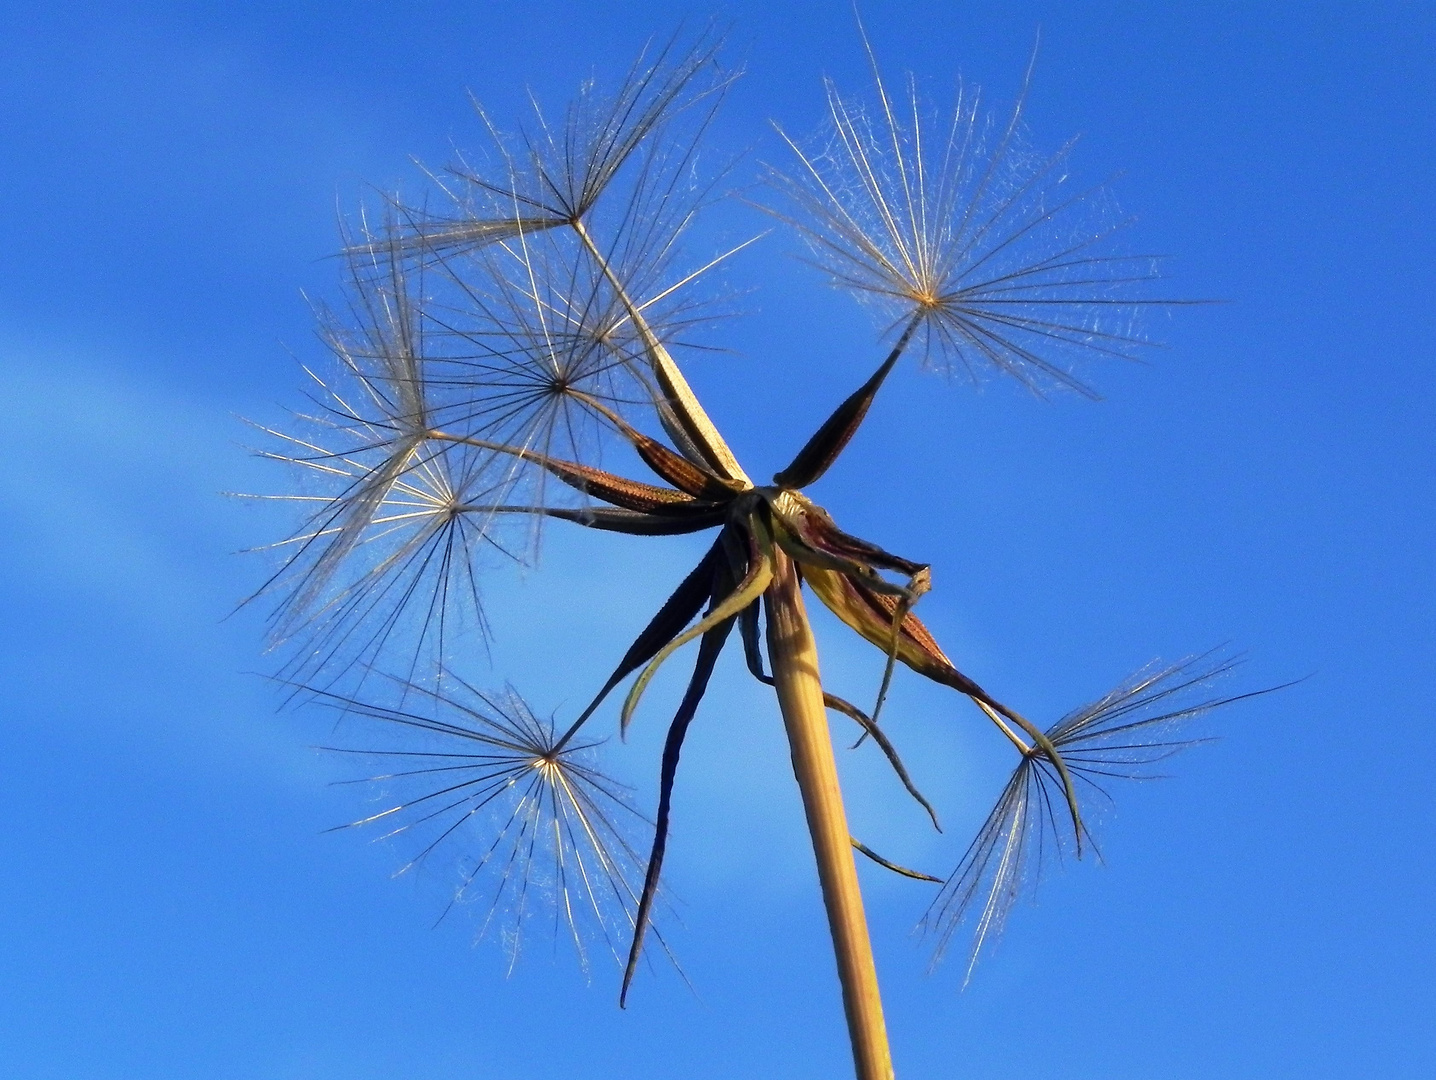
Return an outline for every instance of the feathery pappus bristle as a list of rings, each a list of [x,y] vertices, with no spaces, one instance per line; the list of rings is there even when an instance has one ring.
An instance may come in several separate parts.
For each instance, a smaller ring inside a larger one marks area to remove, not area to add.
[[[353,733],[354,745],[323,747],[328,751],[377,763],[377,770],[341,783],[369,788],[378,809],[337,828],[371,830],[376,838],[402,844],[409,853],[398,875],[426,865],[457,877],[454,892],[440,919],[459,907],[473,904],[480,914],[479,937],[496,936],[514,963],[531,928],[547,934],[558,928],[571,942],[585,972],[595,945],[618,961],[632,933],[644,863],[627,836],[646,821],[633,807],[626,789],[600,771],[594,760],[595,742],[572,741],[560,747],[553,721],[538,717],[511,688],[498,695],[481,691],[449,672],[442,691],[390,681],[404,703],[394,708],[320,691],[317,699],[342,713],[338,731],[349,733],[362,722],[364,735]]]
[[[1048,755],[1035,748],[1025,753],[969,848],[919,925],[935,939],[934,965],[943,957],[961,927],[970,924],[972,933],[966,978],[970,978],[981,951],[997,939],[1015,902],[1035,890],[1045,868],[1092,840],[1084,820],[1080,842],[1066,810],[1062,780]],[[1235,669],[1240,660],[1213,651],[1166,666],[1154,664],[1140,670],[1099,699],[1070,712],[1045,732],[1083,796],[1111,803],[1107,786],[1113,779],[1153,779],[1152,766],[1204,740],[1180,736],[1181,729],[1210,711],[1271,690],[1223,696],[1213,686]]]
[[[875,303],[897,325],[919,321],[927,364],[976,379],[987,371],[1008,375],[1039,394],[1060,387],[1095,396],[1073,370],[1094,357],[1134,358],[1148,344],[1136,318],[1143,307],[1171,303],[1147,296],[1143,287],[1157,277],[1155,258],[1122,252],[1117,241],[1125,224],[1105,185],[1080,190],[1069,177],[1068,160],[1076,139],[1046,157],[1029,150],[1022,120],[1026,83],[1005,123],[988,113],[977,91],[961,85],[950,113],[928,109],[911,77],[904,97],[889,93],[869,45],[876,100],[863,105],[827,83],[828,127],[824,137],[804,146],[778,129],[797,161],[792,169],[770,168],[769,181],[788,206],[774,211],[806,240],[814,263],[837,285]]]
[[[299,475],[298,491],[261,497],[294,503],[303,511],[298,527],[289,538],[268,546],[283,561],[257,594],[279,598],[271,623],[275,644],[286,652],[286,675],[311,680],[396,654],[403,657],[411,677],[442,658],[445,638],[455,626],[482,626],[475,569],[480,548],[504,551],[490,535],[491,522],[464,512],[466,506],[495,501],[511,488],[516,476],[512,459],[473,446],[435,442],[431,434],[454,417],[455,404],[437,390],[422,309],[423,270],[405,264],[385,248],[349,249],[348,309],[344,317],[322,309],[320,333],[336,363],[333,373],[312,372],[314,407],[287,430],[259,428],[272,441],[259,454],[291,466]]]

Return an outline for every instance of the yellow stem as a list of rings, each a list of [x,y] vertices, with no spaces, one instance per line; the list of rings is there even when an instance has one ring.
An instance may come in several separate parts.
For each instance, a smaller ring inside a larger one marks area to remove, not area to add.
[[[874,962],[839,783],[819,673],[816,647],[808,620],[795,567],[784,552],[774,550],[774,578],[766,594],[769,647],[773,678],[791,747],[793,767],[800,788],[817,861],[820,882],[831,930],[858,1080],[892,1080],[893,1071]]]

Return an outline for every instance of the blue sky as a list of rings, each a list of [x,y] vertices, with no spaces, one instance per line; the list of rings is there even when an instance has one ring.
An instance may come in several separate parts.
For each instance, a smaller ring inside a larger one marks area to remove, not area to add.
[[[10,820],[0,834],[0,1074],[19,1077],[830,1077],[849,1068],[826,931],[776,710],[729,657],[686,747],[668,875],[683,919],[669,933],[694,989],[664,970],[643,977],[626,1013],[615,1008],[617,971],[598,967],[587,984],[564,953],[532,948],[514,974],[463,918],[430,927],[445,898],[438,878],[389,880],[403,852],[322,830],[355,814],[334,762],[311,751],[326,721],[278,708],[259,610],[230,611],[262,578],[262,564],[232,552],[274,537],[281,517],[222,496],[275,486],[239,416],[272,419],[302,399],[296,358],[317,356],[305,293],[333,295],[337,209],[357,206],[367,185],[421,189],[410,157],[439,164],[478,135],[464,92],[513,118],[528,88],[558,102],[592,69],[622,66],[647,36],[717,14],[746,69],[713,134],[716,145],[760,161],[779,155],[767,119],[807,132],[820,119],[823,74],[861,90],[864,61],[851,13],[839,3],[589,5],[553,2],[197,5],[0,4],[1,219],[0,424],[0,609],[0,768]],[[1146,249],[1169,254],[1167,292],[1228,302],[1175,312],[1149,365],[1090,369],[1105,401],[1038,401],[1009,385],[972,388],[903,369],[842,463],[813,493],[849,530],[933,561],[936,586],[922,612],[958,663],[1034,715],[1052,718],[1147,662],[1229,642],[1248,653],[1246,686],[1306,681],[1208,721],[1218,741],[1177,759],[1174,780],[1126,789],[1100,831],[1107,863],[1053,873],[962,993],[960,963],[926,976],[922,887],[863,871],[900,1077],[1425,1077],[1436,1055],[1431,797],[1436,389],[1432,267],[1436,14],[1429,5],[866,4],[862,8],[883,65],[945,88],[958,73],[1007,102],[1042,28],[1028,119],[1039,147],[1083,133],[1073,169],[1096,181],[1111,175]],[[747,314],[726,330],[733,354],[694,361],[690,376],[755,476],[780,466],[824,410],[869,372],[879,349],[868,316],[795,263],[775,239],[735,264]],[[581,700],[693,558],[695,544],[581,539],[553,530],[539,571],[492,583],[493,685],[510,678],[549,710]],[[901,858],[949,870],[1005,778],[1001,749],[944,693],[899,676],[888,724],[949,826],[935,838],[868,758],[843,761],[855,827]],[[824,669],[863,695],[877,672],[866,649],[821,622]],[[651,804],[658,719],[607,756]]]

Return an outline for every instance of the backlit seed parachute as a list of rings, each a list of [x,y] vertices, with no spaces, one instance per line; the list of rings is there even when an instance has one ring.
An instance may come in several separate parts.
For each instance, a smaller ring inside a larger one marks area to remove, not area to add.
[[[430,434],[455,417],[455,403],[437,384],[423,310],[423,273],[384,248],[349,248],[348,307],[342,315],[322,308],[320,333],[334,360],[331,371],[311,372],[313,407],[288,430],[260,429],[273,440],[261,455],[290,465],[300,478],[297,490],[268,497],[297,504],[304,512],[292,536],[269,547],[281,557],[279,568],[258,592],[279,598],[271,623],[274,639],[287,653],[286,675],[313,680],[321,673],[371,665],[392,651],[403,657],[412,676],[421,658],[438,659],[449,630],[478,620],[476,570],[479,549],[491,545],[485,522],[459,512],[467,504],[490,501],[513,484],[512,459],[473,447],[434,443]]]
[[[515,962],[531,928],[546,936],[557,928],[570,938],[585,970],[595,947],[618,958],[633,930],[643,863],[627,836],[645,821],[630,803],[627,790],[600,771],[593,758],[597,743],[571,741],[559,747],[553,722],[539,718],[516,693],[487,694],[449,673],[443,693],[413,685],[399,686],[406,704],[390,708],[321,692],[318,699],[343,712],[340,731],[349,735],[350,744],[323,749],[373,763],[363,775],[340,783],[368,788],[376,809],[339,828],[369,830],[376,840],[393,840],[410,853],[399,875],[424,864],[459,877],[445,915],[456,906],[472,904],[482,911],[479,936],[496,935]]]
[[[1045,158],[1027,149],[1021,117],[1027,85],[1004,123],[987,113],[977,92],[962,86],[948,115],[925,108],[911,79],[905,99],[890,95],[873,60],[875,101],[865,105],[843,96],[831,81],[827,82],[828,128],[825,137],[806,147],[779,131],[796,158],[793,168],[769,170],[770,183],[788,202],[777,214],[806,239],[814,261],[837,285],[875,303],[900,325],[915,320],[921,325],[928,364],[977,379],[984,371],[1002,372],[1038,393],[1060,387],[1095,396],[1071,371],[1083,359],[1105,356],[1131,359],[1147,344],[1135,319],[1144,305],[1168,303],[1142,296],[1142,286],[1156,278],[1155,259],[1122,253],[1113,243],[1124,224],[1104,188],[1076,189],[1066,169],[1075,138]]]
[[[938,963],[963,925],[971,926],[968,978],[983,948],[999,936],[1012,906],[1027,892],[1035,890],[1044,868],[1091,843],[1087,814],[1079,818],[1067,815],[1062,781],[1053,763],[1059,757],[1075,781],[1084,805],[1094,798],[1110,803],[1109,781],[1155,779],[1151,767],[1204,740],[1180,737],[1181,728],[1214,709],[1279,688],[1222,696],[1213,687],[1236,668],[1240,660],[1209,652],[1166,666],[1154,664],[1135,673],[1101,698],[1070,712],[1044,733],[1056,751],[1056,759],[1035,748],[1026,751],[971,845],[919,924],[935,938],[934,964]]]
[[[662,409],[662,397],[650,368],[648,346],[629,309],[630,305],[642,315],[643,329],[666,348],[694,344],[689,335],[714,315],[714,309],[690,299],[682,281],[668,282],[657,268],[620,263],[605,255],[596,259],[571,229],[516,236],[474,251],[445,255],[430,266],[437,283],[425,308],[434,376],[456,405],[449,432],[589,464],[598,464],[612,443],[613,427],[583,402],[595,402],[640,424]]]
[[[536,100],[530,124],[514,133],[501,131],[476,102],[475,107],[488,135],[488,152],[475,161],[462,159],[434,177],[451,203],[447,211],[409,210],[410,228],[395,234],[401,245],[430,254],[471,249],[518,236],[572,225],[599,210],[612,222],[623,221],[637,247],[649,246],[642,237],[669,231],[691,210],[691,202],[679,196],[688,185],[700,138],[735,76],[717,62],[722,38],[710,30],[684,46],[678,36],[645,47],[613,90],[590,79],[557,119],[549,118]],[[624,189],[616,199],[610,193],[614,187]]]

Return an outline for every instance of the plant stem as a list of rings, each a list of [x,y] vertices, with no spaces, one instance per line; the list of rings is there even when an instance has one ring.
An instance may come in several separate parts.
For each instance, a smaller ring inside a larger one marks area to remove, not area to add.
[[[858,1080],[892,1080],[893,1071],[873,956],[837,773],[819,673],[816,646],[807,618],[796,568],[782,551],[774,550],[774,578],[765,596],[768,619],[768,644],[773,677],[791,748],[793,767],[800,788],[817,861],[820,882],[831,930]]]

